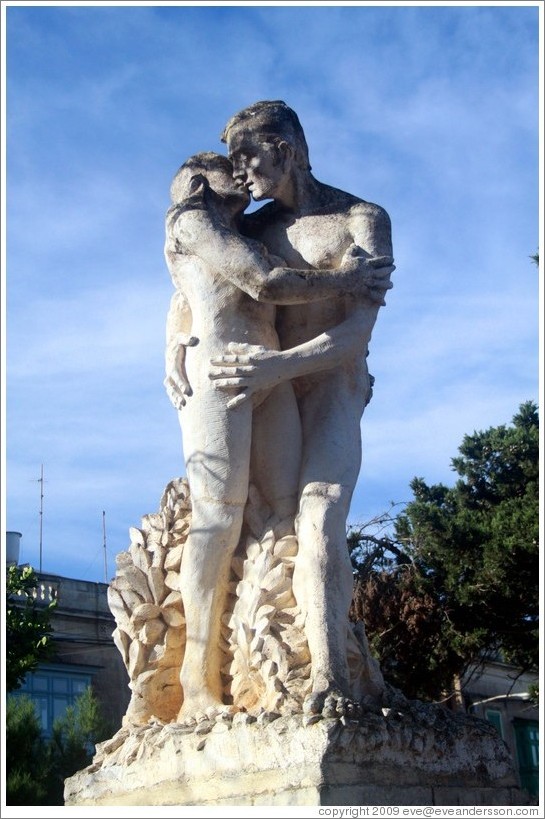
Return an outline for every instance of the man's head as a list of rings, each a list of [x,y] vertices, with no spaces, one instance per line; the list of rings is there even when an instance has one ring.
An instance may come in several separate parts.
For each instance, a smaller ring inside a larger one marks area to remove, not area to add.
[[[277,146],[283,141],[291,145],[294,151],[296,164],[305,170],[311,170],[306,139],[297,114],[284,102],[280,100],[273,101],[259,101],[238,112],[228,122],[221,136],[222,142],[229,144],[233,134],[237,131],[250,131],[266,143]]]
[[[221,136],[222,141],[228,144],[229,156],[233,163],[235,178],[246,184],[255,199],[290,199],[286,189],[293,185],[293,176],[310,173],[307,143],[297,114],[282,101],[259,101],[234,115],[227,124]]]
[[[180,168],[173,179],[170,189],[170,195],[173,203],[179,203],[208,188],[224,200],[235,200],[240,203],[240,209],[243,210],[249,202],[249,195],[245,189],[233,180],[233,167],[231,161],[226,157],[213,152],[202,152],[188,158]]]

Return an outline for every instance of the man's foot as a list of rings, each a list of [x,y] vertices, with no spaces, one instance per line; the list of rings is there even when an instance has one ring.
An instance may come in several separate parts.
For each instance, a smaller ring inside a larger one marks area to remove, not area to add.
[[[177,717],[177,722],[187,726],[192,726],[207,720],[211,722],[219,721],[229,721],[238,710],[237,706],[222,703],[214,698],[201,696],[191,699],[189,698],[185,699]]]
[[[330,718],[351,717],[358,705],[345,695],[337,688],[333,686],[327,689],[318,691],[314,691],[307,695],[303,704],[303,712],[307,715],[320,715],[326,718]]]

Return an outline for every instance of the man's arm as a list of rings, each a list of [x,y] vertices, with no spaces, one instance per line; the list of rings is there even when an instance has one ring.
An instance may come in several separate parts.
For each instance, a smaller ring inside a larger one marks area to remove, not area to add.
[[[374,257],[356,244],[349,248],[339,269],[312,269],[298,270],[273,265],[279,260],[270,256],[263,245],[226,228],[212,212],[204,209],[190,209],[182,212],[170,220],[171,234],[183,252],[199,256],[211,270],[216,271],[257,301],[283,305],[304,303],[349,295],[364,297],[379,304],[383,303],[384,292],[391,287],[388,277],[394,268],[391,255],[383,254]]]
[[[287,268],[276,268],[272,270],[255,298],[280,305],[309,302],[336,296],[356,296],[383,306],[385,292],[392,287],[390,276],[394,270],[390,219],[386,211],[379,206],[361,201],[350,208],[346,215],[349,231],[353,240],[343,257],[339,269],[298,270]]]
[[[286,380],[340,366],[356,357],[365,355],[381,302],[377,299],[364,298],[352,302],[350,315],[345,321],[317,337],[290,349],[279,351],[250,348],[246,345],[229,345],[229,353],[211,362],[210,376],[218,388],[237,387],[242,391],[228,403],[230,407],[236,406],[249,398],[255,393]],[[350,226],[354,242],[345,255],[345,261],[351,257],[354,268],[363,260],[386,258],[391,260],[392,254],[390,221],[386,212],[377,206],[362,202],[351,210],[352,222]],[[394,268],[393,264],[377,272],[385,277],[381,279],[382,296],[391,285],[388,278]]]
[[[302,270],[290,268],[273,268],[266,279],[253,296],[258,301],[285,306],[312,302],[334,297],[352,296],[358,298],[363,298],[379,305],[385,304],[384,295],[392,286],[389,278],[395,267],[391,256],[370,257],[360,246],[353,244],[345,252],[339,268]]]
[[[212,360],[209,375],[217,389],[230,389],[237,388],[242,391],[228,402],[228,407],[233,408],[252,397],[256,393],[297,377],[341,366],[347,362],[366,355],[367,347],[376,318],[379,306],[356,304],[351,314],[345,321],[310,340],[287,350],[276,351],[244,344],[230,343],[227,348],[227,354]]]

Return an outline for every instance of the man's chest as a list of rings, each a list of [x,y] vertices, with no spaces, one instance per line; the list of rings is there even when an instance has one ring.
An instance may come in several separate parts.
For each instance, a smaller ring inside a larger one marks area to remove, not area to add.
[[[346,219],[336,215],[308,215],[296,219],[285,217],[271,222],[263,231],[259,238],[266,246],[270,252],[283,258],[289,267],[300,268],[331,268],[339,265],[346,249],[351,243],[351,238],[347,228]]]

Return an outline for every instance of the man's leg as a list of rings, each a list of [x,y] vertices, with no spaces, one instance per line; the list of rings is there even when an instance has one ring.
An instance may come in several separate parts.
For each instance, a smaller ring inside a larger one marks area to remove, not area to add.
[[[266,400],[254,410],[253,421],[251,467],[251,478],[279,521],[290,519],[294,520],[297,506],[299,479],[301,469],[302,447],[302,436],[299,412],[291,384],[283,383],[274,388]]]
[[[354,380],[342,371],[317,379],[311,391],[300,400],[304,450],[299,507],[296,525],[299,546],[294,575],[294,592],[306,616],[306,630],[312,661],[312,694],[310,700],[311,710],[320,710],[328,694],[338,700],[351,695],[347,656],[348,613],[352,597],[353,578],[346,538],[346,526],[350,503],[361,465],[361,446],[360,423],[367,391],[367,382],[362,375],[361,388],[355,389]],[[380,692],[374,682],[369,681],[368,694],[376,697]]]

